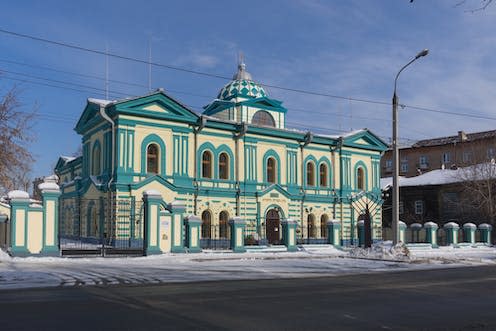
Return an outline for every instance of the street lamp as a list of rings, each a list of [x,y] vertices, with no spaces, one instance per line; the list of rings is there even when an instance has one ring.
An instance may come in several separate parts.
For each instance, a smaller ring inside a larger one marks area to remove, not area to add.
[[[393,131],[392,134],[393,162],[393,181],[392,204],[392,219],[393,241],[393,245],[397,244],[399,235],[398,231],[399,215],[399,185],[398,181],[399,173],[399,156],[397,139],[398,131],[398,114],[397,110],[398,102],[398,98],[396,93],[397,87],[397,81],[400,74],[403,70],[419,58],[428,55],[428,49],[424,49],[417,54],[414,58],[400,69],[395,78],[394,85],[394,90],[392,102]]]

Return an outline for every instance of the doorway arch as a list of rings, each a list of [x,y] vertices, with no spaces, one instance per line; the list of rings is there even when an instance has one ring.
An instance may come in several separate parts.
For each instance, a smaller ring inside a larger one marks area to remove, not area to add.
[[[267,211],[265,219],[266,231],[266,237],[269,244],[280,244],[281,237],[280,230],[280,216],[279,212],[276,208],[272,208]]]

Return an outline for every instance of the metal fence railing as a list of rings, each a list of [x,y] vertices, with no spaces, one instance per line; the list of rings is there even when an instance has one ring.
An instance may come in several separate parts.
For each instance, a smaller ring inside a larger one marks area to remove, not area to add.
[[[144,246],[143,241],[144,224],[143,201],[134,201],[134,198],[116,199],[98,198],[100,199],[61,199],[59,206],[59,242],[62,255],[109,255],[113,254],[136,255],[142,255]]]

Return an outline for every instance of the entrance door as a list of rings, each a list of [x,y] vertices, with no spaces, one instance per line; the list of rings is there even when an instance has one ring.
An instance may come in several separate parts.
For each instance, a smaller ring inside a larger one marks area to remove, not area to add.
[[[267,212],[266,217],[266,236],[269,244],[279,244],[280,242],[280,219],[278,211],[274,209],[272,209]]]

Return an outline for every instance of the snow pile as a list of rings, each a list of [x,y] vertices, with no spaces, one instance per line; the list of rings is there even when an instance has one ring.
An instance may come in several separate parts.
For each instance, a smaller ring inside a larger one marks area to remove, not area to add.
[[[349,255],[352,257],[387,260],[402,261],[406,261],[410,260],[410,252],[404,243],[399,243],[393,246],[391,241],[385,241],[372,245],[372,248],[362,248],[358,247],[350,250]]]
[[[5,261],[10,261],[11,259],[12,258],[8,255],[9,254],[1,249],[0,250],[0,262]]]

